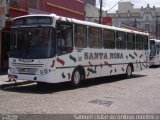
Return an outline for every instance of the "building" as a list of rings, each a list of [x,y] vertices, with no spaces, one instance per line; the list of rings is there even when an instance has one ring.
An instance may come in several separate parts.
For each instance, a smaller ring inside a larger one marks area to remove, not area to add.
[[[10,0],[9,7],[9,15],[10,17],[14,17],[26,14],[41,13],[49,14],[50,13],[54,13],[58,15],[74,18],[83,20],[84,18],[84,3],[82,1],[76,0],[69,0],[69,2],[66,2],[66,0]]]
[[[85,3],[85,21],[88,21],[98,23],[99,21],[99,20],[100,12],[99,14],[100,9],[95,6],[91,5],[92,4]],[[107,25],[111,25],[112,23],[112,18],[110,17],[106,17],[106,12],[104,11],[102,11],[102,21],[101,19],[102,23],[102,24]]]
[[[119,2],[118,7],[118,11],[115,13],[110,13],[106,15],[112,17],[112,22],[114,26],[121,27],[121,24],[124,24],[130,26],[135,27],[143,31],[148,32],[149,32],[153,37],[158,36],[156,37],[160,39],[160,21],[159,23],[160,17],[160,8],[158,7],[152,6],[154,7],[150,7],[149,4],[145,7],[138,8],[134,8],[134,4],[133,4],[130,2]]]
[[[99,9],[94,6],[89,4],[85,4],[85,21],[96,22],[97,23],[99,19]]]
[[[96,6],[96,0],[82,0],[83,2],[89,4],[93,6]]]
[[[7,53],[9,50],[9,45],[11,40],[10,38],[11,22],[13,18],[18,16],[32,14],[36,13],[38,14],[45,13],[43,14],[55,13],[55,14],[67,17],[75,18],[77,19],[84,20],[84,10],[85,6],[83,1],[77,0],[68,0],[66,3],[66,0],[0,0],[0,71],[9,69],[8,68],[8,57]]]

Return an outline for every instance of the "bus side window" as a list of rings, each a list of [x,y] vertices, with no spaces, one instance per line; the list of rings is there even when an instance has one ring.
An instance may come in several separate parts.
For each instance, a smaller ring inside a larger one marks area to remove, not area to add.
[[[143,36],[141,35],[136,35],[136,49],[139,50],[143,50]]]
[[[79,25],[75,25],[75,47],[78,48],[86,48],[87,46],[87,27],[85,26]]]
[[[107,49],[115,49],[115,32],[112,30],[105,30],[104,28],[103,33],[103,47]]]
[[[127,49],[130,50],[134,50],[135,48],[135,34],[131,33],[128,33],[127,36]]]
[[[58,21],[57,24],[57,55],[61,55],[70,53],[71,51],[72,53],[73,47],[73,26],[72,28],[73,24],[66,22]]]
[[[88,39],[89,47],[92,48],[102,48],[102,29],[93,27],[89,27],[88,32]]]
[[[143,36],[143,46],[144,50],[148,50],[148,37],[147,36]]]
[[[121,32],[117,31],[116,34],[116,48],[119,49],[126,49],[126,33],[125,32]]]
[[[159,42],[157,42],[157,54],[159,54],[160,46],[159,47]]]

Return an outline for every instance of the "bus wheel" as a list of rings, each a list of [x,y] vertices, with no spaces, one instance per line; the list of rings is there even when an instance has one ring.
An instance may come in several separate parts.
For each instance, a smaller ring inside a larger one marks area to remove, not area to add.
[[[130,78],[132,75],[132,68],[130,64],[127,66],[126,73],[126,78]]]
[[[80,71],[79,73],[79,69],[78,71],[77,69],[73,72],[72,77],[71,83],[73,88],[75,88],[79,87],[79,86],[81,82],[81,76],[82,78]]]

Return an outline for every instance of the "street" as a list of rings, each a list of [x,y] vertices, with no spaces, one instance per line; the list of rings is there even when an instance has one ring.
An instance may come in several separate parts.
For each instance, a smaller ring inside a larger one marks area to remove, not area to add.
[[[126,79],[122,76],[115,76],[95,79],[84,81],[80,88],[76,89],[71,89],[69,83],[64,83],[51,85],[48,87],[39,87],[34,83],[24,81],[20,84],[10,83],[6,82],[5,85],[1,84],[0,95],[0,113],[19,114],[70,114],[75,113],[79,114],[83,113],[116,114],[122,114],[120,113],[127,114],[142,113],[147,114],[147,113],[151,114],[160,113],[160,76],[159,71],[160,73],[160,68],[150,68],[140,72],[134,73],[132,78]],[[0,78],[7,81],[7,76],[2,75]]]

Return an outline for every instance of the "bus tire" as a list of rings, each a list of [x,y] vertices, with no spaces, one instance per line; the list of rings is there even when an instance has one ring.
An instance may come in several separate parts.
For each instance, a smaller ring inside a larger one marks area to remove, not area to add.
[[[76,68],[73,72],[72,77],[71,84],[73,88],[78,88],[79,87],[81,82],[82,76],[81,72],[77,69]]]
[[[131,64],[128,64],[127,68],[126,69],[126,78],[131,78],[133,70]]]

